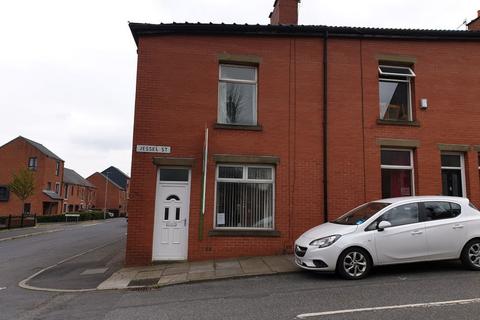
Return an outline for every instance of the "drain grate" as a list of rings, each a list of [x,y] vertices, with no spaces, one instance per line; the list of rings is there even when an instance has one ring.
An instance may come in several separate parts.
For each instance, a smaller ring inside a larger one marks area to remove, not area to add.
[[[150,279],[141,279],[133,280],[129,282],[128,287],[141,286],[152,286],[157,284],[160,279],[161,278],[154,278]]]

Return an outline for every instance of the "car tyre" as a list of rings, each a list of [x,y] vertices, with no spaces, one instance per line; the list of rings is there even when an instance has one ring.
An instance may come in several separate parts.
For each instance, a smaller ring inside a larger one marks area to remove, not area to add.
[[[461,260],[464,266],[472,270],[480,270],[480,239],[475,239],[470,241],[464,246],[464,247],[461,254]]]
[[[339,275],[344,278],[350,280],[357,280],[365,278],[369,274],[372,267],[372,261],[367,251],[361,248],[356,247],[352,247],[343,251],[338,260],[336,270]]]

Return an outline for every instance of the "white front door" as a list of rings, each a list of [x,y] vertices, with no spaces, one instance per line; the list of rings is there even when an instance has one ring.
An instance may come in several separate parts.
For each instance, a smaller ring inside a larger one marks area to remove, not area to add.
[[[155,211],[154,231],[153,242],[153,249],[152,260],[183,260],[187,259],[188,247],[188,227],[189,209],[190,187],[190,170],[185,168],[160,168],[158,172]]]

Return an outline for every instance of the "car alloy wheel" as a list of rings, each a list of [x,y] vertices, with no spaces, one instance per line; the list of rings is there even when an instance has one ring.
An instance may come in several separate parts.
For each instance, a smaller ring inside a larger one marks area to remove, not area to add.
[[[479,243],[475,243],[469,248],[468,255],[469,259],[473,265],[480,268],[480,245]]]
[[[361,279],[367,276],[371,268],[372,263],[369,256],[363,249],[359,248],[352,248],[348,249],[341,254],[337,266],[337,270],[339,274],[343,277],[347,279]]]
[[[346,255],[343,262],[345,271],[351,276],[354,277],[360,277],[366,270],[367,264],[365,256],[363,255],[359,252],[353,251]]]
[[[473,240],[466,244],[463,250],[461,255],[461,259],[464,265],[468,268],[475,270],[480,270],[480,240],[475,239],[477,240]]]

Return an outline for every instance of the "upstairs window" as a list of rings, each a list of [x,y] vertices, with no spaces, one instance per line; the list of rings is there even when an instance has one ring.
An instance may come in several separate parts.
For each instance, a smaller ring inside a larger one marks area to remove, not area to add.
[[[9,199],[9,190],[8,186],[0,186],[0,201],[5,202],[7,202]]]
[[[55,172],[56,176],[59,176],[60,168],[60,161],[56,161],[56,167]]]
[[[412,105],[411,82],[415,75],[414,71],[409,67],[381,65],[378,67],[379,75],[379,89],[380,111],[380,120],[406,121],[412,121]]]
[[[37,167],[37,158],[35,157],[30,157],[28,163],[28,169],[34,171],[36,171]]]
[[[235,125],[257,125],[257,68],[250,66],[229,65],[221,64],[219,72],[219,91],[218,114],[217,123]]]

